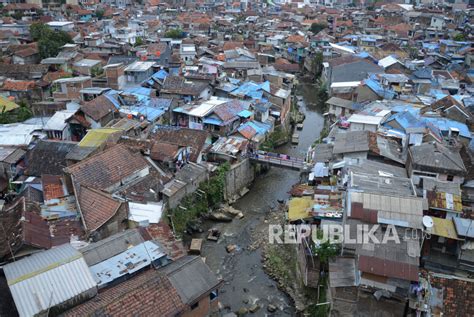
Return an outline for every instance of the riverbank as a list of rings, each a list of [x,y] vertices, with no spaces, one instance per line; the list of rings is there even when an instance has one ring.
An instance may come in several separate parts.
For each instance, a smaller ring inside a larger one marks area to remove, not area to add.
[[[296,285],[285,286],[274,279],[276,275],[266,268],[272,266],[264,257],[268,250],[266,244],[261,242],[268,241],[268,224],[284,221],[284,212],[278,210],[278,200],[287,200],[289,196],[288,192],[294,184],[299,182],[300,178],[299,172],[292,170],[276,168],[271,168],[268,172],[258,175],[246,195],[236,201],[232,206],[243,212],[244,218],[224,223],[205,221],[201,224],[202,233],[193,234],[194,238],[203,238],[202,255],[209,266],[224,282],[219,295],[221,306],[220,316],[229,312],[248,311],[258,305],[259,310],[253,314],[257,316],[264,316],[269,305],[272,311],[271,316],[295,316],[298,310],[308,305],[305,298],[298,299],[298,295],[291,290],[297,289]],[[276,149],[277,152],[294,156],[304,157],[308,148],[318,137],[324,122],[322,115],[315,106],[315,102],[312,92],[313,86],[302,83],[297,90],[297,105],[305,117],[303,129],[299,131],[300,141],[298,145],[286,144]],[[269,260],[285,264],[292,263],[296,268],[297,262],[290,249],[286,252],[282,252],[283,258],[279,258],[280,252],[271,251]],[[205,240],[207,233],[207,229],[215,228],[221,232],[221,236],[217,242]],[[227,245],[235,245],[235,250],[229,254],[226,250]],[[295,275],[291,275],[288,280],[295,278],[295,282],[302,280]]]

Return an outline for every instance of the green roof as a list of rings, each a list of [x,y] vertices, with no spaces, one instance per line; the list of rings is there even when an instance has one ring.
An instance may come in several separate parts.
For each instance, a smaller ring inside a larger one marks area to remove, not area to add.
[[[96,129],[93,129],[88,131],[87,133],[77,146],[81,147],[97,147],[104,143],[112,134],[123,131],[122,129],[110,128],[100,128]]]

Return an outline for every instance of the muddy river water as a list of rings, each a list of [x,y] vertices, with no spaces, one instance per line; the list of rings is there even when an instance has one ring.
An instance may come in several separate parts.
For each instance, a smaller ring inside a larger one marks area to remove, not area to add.
[[[249,192],[232,206],[244,212],[244,218],[227,223],[213,223],[212,227],[220,229],[222,235],[218,242],[204,241],[202,255],[211,269],[224,280],[224,284],[219,295],[219,300],[225,308],[222,314],[232,311],[236,311],[243,307],[248,307],[256,303],[261,307],[253,316],[261,316],[270,315],[266,309],[268,304],[273,304],[279,308],[272,316],[293,316],[295,311],[289,298],[276,287],[276,282],[266,275],[262,268],[260,248],[251,251],[246,248],[252,244],[252,232],[257,226],[262,224],[266,215],[272,207],[276,206],[278,199],[285,199],[289,197],[288,192],[292,185],[299,181],[299,173],[296,171],[272,167],[268,172],[257,177]],[[306,84],[299,84],[296,96],[301,96],[299,103],[301,109],[306,115],[303,130],[298,132],[300,136],[300,142],[297,146],[288,144],[277,149],[278,152],[301,157],[303,158],[309,146],[318,138],[323,126],[323,117],[317,109],[308,105],[314,103],[314,86]],[[237,251],[231,254],[227,253],[225,247],[230,244],[238,245]],[[202,228],[207,230],[211,224],[207,224]]]

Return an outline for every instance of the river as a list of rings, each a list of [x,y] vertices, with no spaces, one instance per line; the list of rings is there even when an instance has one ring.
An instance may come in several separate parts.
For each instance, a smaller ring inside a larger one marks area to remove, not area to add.
[[[291,316],[295,314],[295,310],[292,306],[290,299],[276,287],[276,282],[266,275],[262,268],[260,248],[250,252],[247,248],[252,242],[252,232],[257,226],[262,224],[271,207],[276,205],[278,199],[285,199],[289,197],[288,192],[292,185],[299,181],[299,173],[296,171],[272,167],[268,172],[257,177],[249,192],[232,206],[244,212],[244,218],[227,223],[213,223],[212,226],[221,230],[222,235],[218,242],[205,241],[203,245],[202,254],[209,266],[224,282],[219,295],[219,300],[226,308],[222,312],[236,311],[243,307],[248,307],[256,303],[262,308],[253,315],[262,316],[267,315],[266,306],[271,303],[279,308],[272,316]],[[323,126],[323,117],[318,110],[306,105],[315,102],[313,95],[314,86],[302,83],[297,88],[297,96],[302,96],[303,100],[298,102],[302,111],[306,114],[303,130],[298,132],[300,136],[300,143],[296,146],[288,144],[277,149],[278,152],[301,157],[303,158],[309,146],[318,138]],[[234,244],[238,246],[238,250],[230,255],[224,248],[229,244]]]

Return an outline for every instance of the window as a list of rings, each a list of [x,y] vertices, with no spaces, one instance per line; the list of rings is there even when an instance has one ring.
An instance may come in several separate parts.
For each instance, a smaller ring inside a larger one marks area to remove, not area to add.
[[[191,310],[193,310],[199,307],[199,302],[197,302],[191,305]]]
[[[413,171],[414,176],[415,175],[427,177],[436,178],[437,176],[437,175],[433,173],[417,171]]]
[[[452,181],[454,180],[454,176],[452,175],[447,175],[447,181],[453,182]]]
[[[218,296],[218,290],[215,290],[211,292],[210,295],[210,301],[211,301],[215,300]]]

